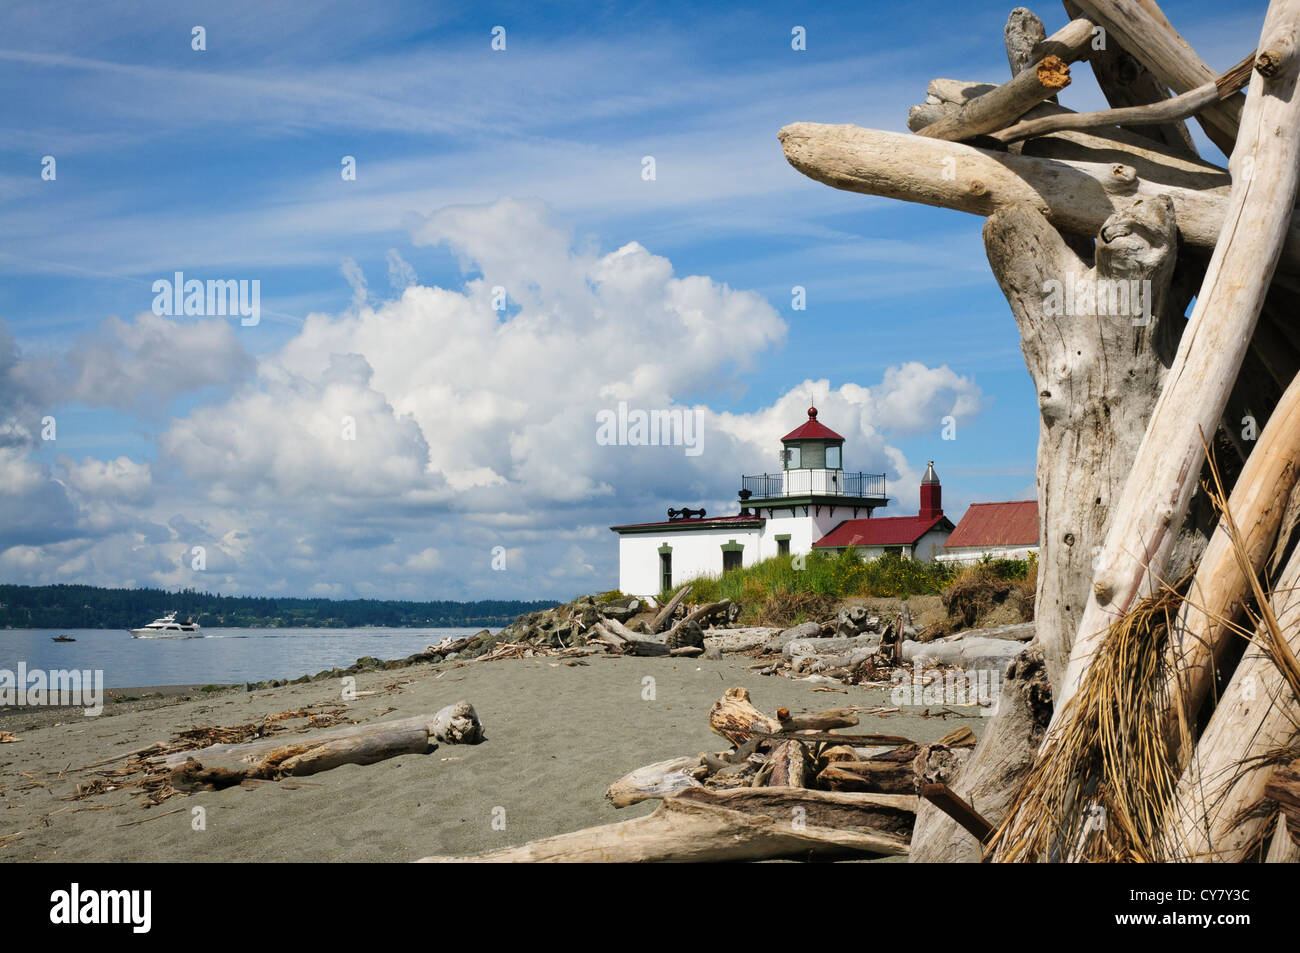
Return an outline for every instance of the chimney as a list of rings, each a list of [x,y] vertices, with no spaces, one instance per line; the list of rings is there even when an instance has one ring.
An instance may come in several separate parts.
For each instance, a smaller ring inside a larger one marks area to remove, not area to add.
[[[929,461],[920,485],[920,504],[919,517],[925,519],[934,519],[943,515],[941,500],[941,485],[933,466],[933,461]]]

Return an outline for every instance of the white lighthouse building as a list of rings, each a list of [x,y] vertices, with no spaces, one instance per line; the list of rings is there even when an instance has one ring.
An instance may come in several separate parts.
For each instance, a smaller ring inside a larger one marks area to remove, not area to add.
[[[634,596],[654,595],[689,579],[723,572],[780,554],[805,554],[817,550],[832,551],[854,545],[868,557],[892,551],[909,558],[932,559],[954,527],[941,511],[939,482],[931,464],[922,487],[922,512],[915,517],[873,517],[874,510],[887,504],[885,474],[843,471],[843,437],[819,422],[816,407],[811,407],[807,421],[781,439],[781,472],[743,476],[737,515],[709,517],[703,509],[668,509],[668,520],[610,527],[620,538],[620,591]]]

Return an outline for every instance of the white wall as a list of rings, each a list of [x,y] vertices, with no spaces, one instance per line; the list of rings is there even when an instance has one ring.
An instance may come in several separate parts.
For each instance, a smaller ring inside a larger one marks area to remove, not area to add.
[[[722,571],[722,545],[732,540],[743,545],[742,565],[749,566],[759,559],[759,527],[749,528],[725,528],[653,533],[620,534],[619,552],[620,560],[620,590],[626,594],[639,596],[656,595],[661,591],[659,547],[666,544],[672,547],[673,584],[678,585],[692,578],[703,575],[720,575]]]
[[[778,553],[777,536],[789,534],[790,538],[790,550],[792,554],[808,553],[812,551],[812,544],[823,536],[847,517],[844,509],[837,506],[834,518],[828,514],[824,505],[820,516],[813,516],[811,506],[808,517],[800,515],[794,517],[777,515],[766,520],[760,543],[760,559],[775,557]]]
[[[943,545],[951,532],[944,530],[930,530],[917,541],[914,549],[913,558],[923,561],[933,561],[940,558],[944,552]]]
[[[1037,545],[1025,546],[956,547],[941,550],[936,558],[942,562],[974,563],[981,561],[986,557],[994,559],[1004,558],[1009,559],[1026,559],[1031,554],[1036,554],[1040,551]]]

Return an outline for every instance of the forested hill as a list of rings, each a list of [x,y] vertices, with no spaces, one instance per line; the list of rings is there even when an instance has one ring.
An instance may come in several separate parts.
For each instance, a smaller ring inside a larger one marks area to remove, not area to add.
[[[321,598],[248,597],[215,595],[190,589],[172,592],[156,589],[115,589],[78,585],[31,586],[0,585],[0,628],[92,628],[125,629],[140,627],[173,610],[181,621],[191,618],[205,627],[353,627],[370,625],[400,627],[503,626],[522,614],[554,607],[558,601],[487,600],[468,602],[446,601],[332,600]]]

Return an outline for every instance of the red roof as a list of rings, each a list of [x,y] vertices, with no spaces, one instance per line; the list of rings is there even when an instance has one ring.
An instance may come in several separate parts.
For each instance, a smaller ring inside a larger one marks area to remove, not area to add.
[[[944,515],[928,518],[919,516],[866,518],[844,520],[814,544],[814,548],[844,548],[850,546],[884,546],[913,544],[932,528],[951,529],[952,524]]]
[[[755,515],[737,515],[728,516],[684,519],[679,519],[638,524],[627,524],[609,527],[614,531],[619,532],[626,530],[648,529],[657,527],[667,529],[702,528],[709,528],[715,526],[725,527],[729,525],[743,524],[760,525],[765,522],[765,518]]]
[[[808,420],[798,428],[781,438],[783,442],[805,439],[818,439],[844,441],[843,437],[823,425],[817,421],[817,411],[815,407],[810,407],[808,411]]]
[[[971,504],[955,530],[945,543],[945,548],[966,547],[1013,546],[1037,545],[1039,541],[1038,503],[1034,500],[1007,502],[979,503]]]

